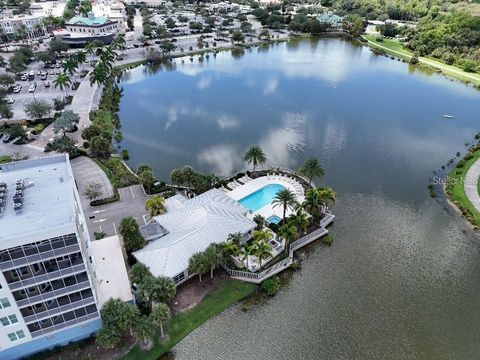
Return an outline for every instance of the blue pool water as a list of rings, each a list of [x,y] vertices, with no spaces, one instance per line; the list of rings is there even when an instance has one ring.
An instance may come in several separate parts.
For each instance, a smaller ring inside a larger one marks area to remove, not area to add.
[[[254,212],[271,203],[277,192],[285,188],[285,187],[279,184],[270,184],[263,187],[251,194],[239,200],[239,203],[250,210]]]
[[[271,216],[266,219],[267,221],[267,222],[275,224],[279,224],[282,220],[279,216],[275,215],[273,215]]]

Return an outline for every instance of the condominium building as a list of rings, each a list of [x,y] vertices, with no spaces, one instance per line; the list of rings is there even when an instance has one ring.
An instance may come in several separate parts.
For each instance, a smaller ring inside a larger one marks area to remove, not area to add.
[[[45,29],[42,23],[43,17],[38,15],[16,15],[0,14],[0,26],[2,29],[4,35],[11,36],[15,34],[20,34],[20,30],[25,32],[21,35],[29,38],[45,34]]]
[[[106,255],[93,252],[77,190],[67,154],[0,165],[0,359],[16,359],[90,336],[102,327],[99,311],[102,303],[110,297],[104,293],[99,297],[99,283],[114,283],[119,276],[125,302],[131,300],[131,293],[124,288],[129,286],[125,268],[121,260],[115,259],[123,266],[115,268],[115,274],[107,274],[105,269],[100,276],[95,270],[96,261],[104,260]],[[105,248],[101,245],[100,250],[118,254],[119,246]],[[109,286],[105,291],[112,291],[111,298],[118,295]]]

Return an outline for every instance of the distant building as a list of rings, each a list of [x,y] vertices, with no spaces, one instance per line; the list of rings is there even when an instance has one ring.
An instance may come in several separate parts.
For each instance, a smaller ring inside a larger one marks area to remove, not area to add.
[[[7,360],[27,357],[39,351],[43,351],[91,336],[102,327],[99,310],[108,297],[118,297],[125,301],[133,300],[118,238],[100,240],[91,242],[67,154],[0,165],[0,359]]]
[[[43,2],[35,2],[31,3],[30,8],[30,13],[35,16],[42,17],[54,16],[55,17],[62,17],[66,6],[66,1],[47,1]]]
[[[118,26],[118,31],[124,31],[125,27],[125,21],[126,17],[125,6],[123,3],[115,1],[103,0],[105,1],[99,1],[92,3],[92,11],[96,16],[101,17],[107,17],[109,21],[117,22]]]
[[[148,228],[143,228],[141,232],[151,240],[144,248],[133,253],[134,258],[149,267],[151,274],[157,277],[162,276],[171,277],[177,286],[195,275],[188,267],[190,258],[193,254],[204,251],[211,244],[226,242],[229,234],[240,232],[243,236],[241,243],[251,239],[256,223],[247,218],[248,209],[247,209],[218,189],[213,189],[191,199],[187,199],[181,195],[176,195],[166,200],[167,213],[154,217],[156,224]]]
[[[65,28],[66,29],[54,32],[55,36],[60,40],[72,46],[84,46],[91,41],[98,40],[106,44],[110,44],[119,30],[118,22],[109,20],[107,16],[96,17],[93,12],[89,12],[87,17],[75,16],[65,23]]]
[[[324,23],[330,25],[331,30],[336,31],[342,30],[343,18],[330,12],[320,14],[317,18],[320,23]]]
[[[19,36],[22,34],[22,40],[35,38],[35,37],[44,35],[45,29],[42,23],[43,16],[33,15],[14,15],[2,14],[0,17],[0,26],[7,37]]]

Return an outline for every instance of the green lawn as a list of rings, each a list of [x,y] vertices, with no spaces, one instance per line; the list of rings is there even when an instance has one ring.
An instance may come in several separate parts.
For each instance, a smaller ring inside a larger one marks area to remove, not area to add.
[[[422,57],[419,59],[422,64],[441,70],[442,74],[448,75],[462,81],[480,85],[480,74],[476,73],[468,73],[457,67],[450,65],[448,65],[438,60],[431,57]],[[385,39],[378,43],[376,35],[364,35],[363,37],[368,41],[370,46],[384,50],[387,54],[409,61],[413,54],[410,50],[404,48],[403,44],[399,41],[394,39]]]
[[[464,216],[475,226],[480,226],[480,214],[471,203],[466,196],[464,188],[464,180],[468,171],[468,170],[475,161],[480,158],[480,149],[472,152],[473,158],[465,161],[465,165],[460,168],[456,167],[449,173],[448,180],[448,184],[446,188],[447,194],[452,201],[456,204]]]
[[[257,285],[236,280],[230,279],[222,284],[216,291],[206,296],[201,302],[190,311],[176,315],[166,324],[166,333],[170,336],[169,341],[162,343],[158,343],[158,336],[156,337],[153,349],[147,353],[143,351],[137,346],[129,353],[124,358],[124,360],[155,360],[166,353],[186,336],[206,321],[214,316],[218,314],[231,305],[254,293]]]

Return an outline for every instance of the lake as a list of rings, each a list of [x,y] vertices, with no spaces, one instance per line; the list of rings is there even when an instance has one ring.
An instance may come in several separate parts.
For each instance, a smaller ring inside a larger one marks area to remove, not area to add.
[[[173,352],[176,359],[471,359],[480,357],[480,240],[453,210],[430,198],[427,187],[430,176],[459,151],[463,153],[478,131],[480,102],[479,91],[436,75],[427,74],[396,60],[374,55],[370,50],[339,39],[313,39],[249,49],[241,53],[222,52],[201,62],[175,59],[170,66],[139,67],[126,73],[121,81],[124,91],[120,114],[124,139],[120,145],[130,152],[132,168],[143,162],[151,164],[158,179],[168,180],[171,170],[188,164],[203,172],[214,172],[225,175],[243,168],[242,155],[250,145],[258,144],[265,150],[270,164],[297,168],[306,157],[318,156],[328,174],[318,184],[332,186],[338,193],[337,204],[332,208],[338,217],[330,230],[336,240],[330,249],[317,242],[301,252],[303,268],[293,274],[287,284],[277,296],[247,312],[236,305],[203,325],[175,347]],[[443,114],[453,114],[455,119],[444,119]]]

